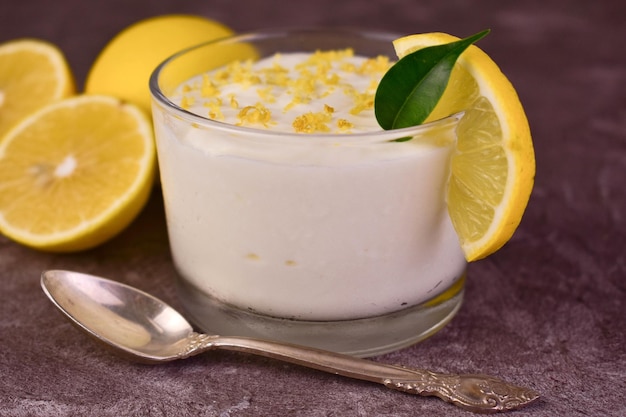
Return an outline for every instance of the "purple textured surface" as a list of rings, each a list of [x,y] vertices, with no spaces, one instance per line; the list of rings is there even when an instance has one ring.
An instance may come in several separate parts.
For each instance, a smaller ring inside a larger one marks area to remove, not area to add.
[[[621,0],[589,1],[421,1],[417,0],[333,1],[274,0],[155,1],[3,0],[0,6],[0,42],[19,37],[40,37],[58,44],[68,56],[80,87],[97,53],[114,34],[135,20],[163,13],[197,13],[221,21],[240,32],[270,27],[301,26],[343,26],[406,33],[442,31],[464,36],[489,27],[493,32],[480,43],[514,83],[527,111],[535,143],[537,163],[536,185],[522,224],[511,241],[499,252],[470,266],[465,302],[459,314],[444,330],[422,343],[373,360],[446,372],[484,372],[533,388],[543,394],[540,402],[511,414],[517,416],[626,416],[626,195],[624,188],[626,177],[626,10]],[[160,193],[157,189],[140,217],[121,235],[95,250],[73,255],[53,255],[29,250],[0,236],[0,416],[373,416],[466,416],[471,414],[434,399],[401,394],[370,383],[355,381],[248,355],[217,352],[162,366],[137,365],[114,357],[73,328],[53,307],[39,288],[39,274],[46,269],[70,269],[105,276],[137,286],[180,308],[173,286],[174,271],[170,257]]]

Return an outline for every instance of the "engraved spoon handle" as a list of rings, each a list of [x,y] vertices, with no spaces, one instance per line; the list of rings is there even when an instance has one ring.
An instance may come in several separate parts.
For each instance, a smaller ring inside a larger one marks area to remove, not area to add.
[[[379,363],[346,355],[284,343],[241,337],[225,337],[192,333],[188,339],[188,344],[178,356],[184,358],[212,349],[223,349],[249,353],[280,360],[338,375],[382,384],[389,388],[412,394],[437,397],[469,411],[487,413],[517,409],[530,403],[540,397],[537,393],[529,389],[517,386],[496,378],[484,375],[462,375],[440,374],[425,370],[407,368]]]

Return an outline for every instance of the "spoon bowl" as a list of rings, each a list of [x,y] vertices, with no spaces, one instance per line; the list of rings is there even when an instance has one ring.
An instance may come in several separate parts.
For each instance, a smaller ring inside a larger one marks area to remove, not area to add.
[[[241,337],[197,334],[183,316],[167,304],[145,292],[121,283],[92,275],[70,271],[52,270],[42,273],[41,284],[44,292],[61,312],[76,326],[117,353],[135,361],[152,364],[186,358],[213,349],[224,349],[249,353],[284,361],[339,375],[378,383],[395,390],[426,396],[434,396],[470,411],[486,413],[516,409],[536,401],[540,395],[531,389],[518,386],[490,376],[477,374],[460,375],[435,373],[427,370],[413,369],[380,363],[314,348],[273,341]]]
[[[43,272],[41,282],[43,290],[51,300],[70,320],[76,326],[100,342],[141,362],[164,362],[177,359],[182,346],[186,345],[188,336],[193,332],[193,328],[180,313],[165,303],[149,294],[125,284],[74,271],[53,270]]]

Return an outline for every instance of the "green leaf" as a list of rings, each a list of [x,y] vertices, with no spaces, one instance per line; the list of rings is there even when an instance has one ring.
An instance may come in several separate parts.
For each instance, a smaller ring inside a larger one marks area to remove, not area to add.
[[[451,72],[459,56],[471,45],[488,34],[490,30],[485,30],[474,35],[451,43],[427,47],[416,51],[405,56],[392,66],[382,78],[376,92],[374,105],[376,118],[380,126],[386,130],[403,128],[422,124],[434,109],[444,92],[449,80]]]

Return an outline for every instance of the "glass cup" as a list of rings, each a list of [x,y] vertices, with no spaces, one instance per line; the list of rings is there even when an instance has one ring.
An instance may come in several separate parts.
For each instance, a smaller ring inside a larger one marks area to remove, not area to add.
[[[172,256],[178,272],[178,286],[182,303],[191,320],[206,333],[258,337],[297,343],[363,357],[392,351],[420,341],[443,327],[457,313],[462,301],[466,263],[447,211],[445,196],[460,115],[412,128],[356,134],[295,134],[230,125],[193,114],[173,102],[172,94],[185,80],[238,59],[261,58],[280,52],[313,52],[317,50],[353,48],[356,54],[371,57],[383,54],[393,58],[392,35],[339,30],[292,30],[257,32],[209,42],[178,53],[161,64],[152,75],[150,84],[161,181]]]

